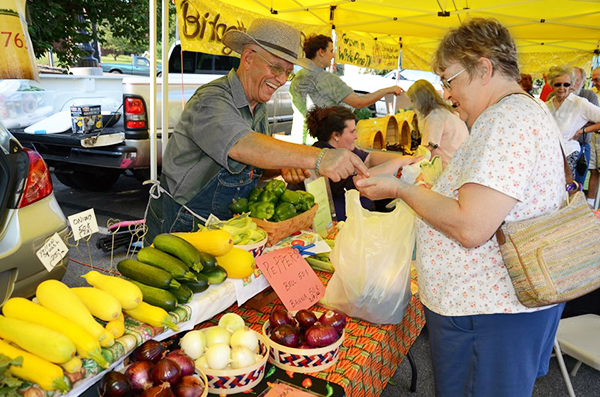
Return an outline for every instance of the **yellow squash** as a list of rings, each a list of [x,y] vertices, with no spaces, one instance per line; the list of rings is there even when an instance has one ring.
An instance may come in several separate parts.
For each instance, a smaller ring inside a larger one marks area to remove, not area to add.
[[[35,383],[43,389],[48,391],[55,390],[59,390],[66,393],[70,388],[68,380],[65,377],[61,367],[30,353],[12,346],[3,341],[0,341],[0,353],[12,359],[22,357],[22,366],[13,365],[9,366],[9,371],[18,378]]]
[[[240,279],[248,277],[254,272],[255,260],[253,255],[247,251],[240,248],[234,247],[226,254],[222,256],[216,257],[218,265],[225,269],[228,277]]]
[[[205,231],[189,232],[187,233],[183,232],[171,233],[185,240],[191,244],[200,252],[207,253],[216,257],[227,254],[233,247],[233,242],[231,234],[222,230],[209,230]]]
[[[34,303],[27,299],[18,297],[9,299],[2,308],[3,314],[8,318],[18,319],[40,325],[63,334],[75,344],[78,354],[84,358],[90,358],[104,368],[108,368],[109,365],[101,354],[101,347],[99,341],[82,328],[81,326],[63,317],[40,305]]]
[[[106,326],[106,330],[112,333],[114,337],[114,338],[118,338],[124,335],[125,330],[123,313],[115,320],[108,322]]]
[[[65,363],[59,365],[68,373],[75,373],[80,372],[83,365],[81,358],[78,356],[76,356],[72,358],[72,359]]]
[[[104,275],[95,271],[91,271],[82,276],[89,284],[106,292],[113,296],[120,302],[122,309],[126,309],[128,310],[136,308],[142,301],[143,296],[141,290],[134,284],[122,278],[118,277]]]
[[[122,312],[121,304],[117,299],[108,293],[100,289],[91,287],[81,287],[79,288],[72,288],[72,291],[76,294],[91,313],[94,316],[104,321],[111,321],[117,319]]]
[[[129,310],[125,310],[125,313],[137,320],[148,324],[154,327],[163,327],[165,326],[175,331],[179,331],[179,327],[174,323],[172,321],[168,313],[163,309],[159,307],[148,304],[146,302],[142,302],[137,308]]]

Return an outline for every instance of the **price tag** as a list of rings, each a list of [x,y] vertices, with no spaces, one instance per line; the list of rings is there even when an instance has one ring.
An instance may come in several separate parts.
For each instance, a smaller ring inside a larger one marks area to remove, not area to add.
[[[60,237],[56,232],[36,253],[37,256],[49,272],[66,256],[68,252],[68,248]]]
[[[75,241],[79,240],[92,234],[99,231],[98,226],[93,207],[91,209],[69,216],[68,218],[74,237]]]
[[[288,311],[294,311],[309,308],[318,302],[324,295],[325,288],[318,277],[306,261],[300,255],[295,249],[289,248],[285,248],[269,252],[256,258],[257,265],[281,300]]]

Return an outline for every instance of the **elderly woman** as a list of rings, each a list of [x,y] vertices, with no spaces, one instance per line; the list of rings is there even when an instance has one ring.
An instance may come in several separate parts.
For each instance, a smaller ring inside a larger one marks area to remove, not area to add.
[[[292,135],[298,135],[300,131],[304,129],[304,117],[312,104],[322,108],[345,104],[352,108],[358,109],[372,105],[387,94],[400,95],[404,91],[398,86],[391,86],[363,95],[357,95],[338,75],[324,71],[331,63],[335,56],[333,49],[333,42],[330,37],[323,35],[311,35],[305,40],[303,48],[308,65],[297,73],[290,86],[290,92],[295,110]],[[304,135],[303,144],[307,140]]]
[[[462,143],[468,137],[468,129],[465,123],[457,115],[451,105],[448,104],[435,89],[431,83],[426,80],[417,80],[409,89],[406,93],[407,97],[411,100],[413,107],[418,116],[422,134],[421,145],[428,147],[431,151],[433,156],[440,155],[442,160],[442,165],[445,168],[451,158]]]
[[[479,18],[469,20],[446,34],[433,57],[433,70],[441,76],[446,96],[470,127],[470,133],[432,188],[406,184],[392,175],[382,175],[354,181],[361,193],[372,199],[400,197],[420,216],[417,222],[417,266],[420,298],[424,306],[431,344],[436,396],[531,396],[536,377],[546,374],[563,304],[532,309],[521,304],[515,293],[494,234],[502,222],[536,217],[558,209],[565,196],[565,178],[559,135],[555,123],[544,107],[521,90],[516,47],[509,31],[496,20]]]
[[[554,96],[545,103],[558,125],[563,139],[566,158],[574,178],[576,165],[581,153],[581,145],[577,140],[582,134],[597,131],[600,127],[600,108],[592,104],[586,99],[580,97],[572,93],[572,86],[575,79],[573,69],[569,67],[561,66],[551,68],[548,74],[548,80],[553,88]],[[593,125],[585,127],[588,122],[593,122]]]

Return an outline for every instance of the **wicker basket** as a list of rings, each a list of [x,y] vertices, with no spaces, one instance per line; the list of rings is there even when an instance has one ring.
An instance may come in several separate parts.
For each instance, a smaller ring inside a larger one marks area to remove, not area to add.
[[[311,227],[319,205],[315,204],[311,209],[284,221],[278,222],[272,222],[256,218],[252,218],[256,225],[266,231],[268,235],[267,246],[269,247],[275,244],[284,238],[287,237],[297,231]]]

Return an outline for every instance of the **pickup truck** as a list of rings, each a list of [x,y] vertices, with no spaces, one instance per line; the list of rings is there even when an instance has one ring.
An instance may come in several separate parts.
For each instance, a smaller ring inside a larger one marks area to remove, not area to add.
[[[104,73],[126,74],[130,74],[144,76],[150,76],[150,62],[148,58],[132,55],[132,62],[128,64],[126,63],[101,63],[100,65]],[[159,70],[158,75],[160,75],[160,65],[158,68]]]

